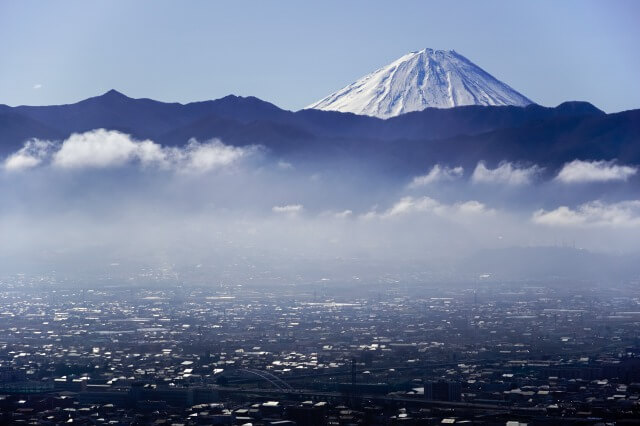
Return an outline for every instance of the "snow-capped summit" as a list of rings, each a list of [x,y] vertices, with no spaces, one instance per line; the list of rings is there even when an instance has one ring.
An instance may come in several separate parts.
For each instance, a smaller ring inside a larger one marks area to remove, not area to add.
[[[427,49],[409,53],[338,91],[313,104],[309,105],[306,109],[314,109],[340,111],[386,118],[408,112],[422,110],[429,107],[446,108],[464,105],[510,105],[523,106],[533,103],[529,99],[489,74],[463,56],[453,51]]]

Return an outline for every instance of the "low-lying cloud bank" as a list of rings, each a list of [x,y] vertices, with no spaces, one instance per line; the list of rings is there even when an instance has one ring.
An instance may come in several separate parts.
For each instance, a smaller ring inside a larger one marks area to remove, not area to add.
[[[204,172],[231,165],[260,151],[257,145],[240,147],[227,145],[218,139],[202,142],[192,139],[183,147],[167,147],[150,140],[139,141],[126,134],[113,130],[97,129],[79,134],[73,134],[67,139],[61,142],[33,139],[26,141],[22,148],[5,159],[1,165],[7,172],[18,172],[41,166],[48,166],[58,169],[103,169],[137,164],[142,167],[193,173]],[[610,182],[625,182],[637,175],[639,168],[634,165],[618,165],[615,160],[597,160],[591,161],[575,160],[564,165],[552,180],[564,184]],[[504,161],[492,168],[483,161],[479,161],[469,177],[469,182],[474,184],[499,185],[514,187],[530,185],[540,179],[545,169],[537,164],[527,165]],[[464,178],[465,171],[462,166],[436,164],[424,175],[415,176],[407,186],[410,189],[421,189],[441,183],[457,182]],[[296,169],[290,162],[280,159],[276,165],[279,170],[290,171]]]
[[[601,201],[595,201],[583,204],[573,209],[566,206],[562,206],[550,211],[540,210],[533,213],[533,222],[540,224],[554,226],[572,226],[587,227],[591,226],[602,227],[640,227],[640,200],[632,200],[608,204]]]
[[[638,174],[639,167],[634,165],[620,165],[614,160],[595,160],[591,161],[575,160],[565,164],[550,181],[565,184],[596,183],[609,182],[626,182]],[[494,168],[489,167],[484,161],[479,161],[469,177],[470,182],[477,184],[499,185],[515,187],[530,185],[541,179],[545,169],[537,164],[526,166],[504,160]],[[460,166],[451,166],[440,164],[436,164],[424,175],[415,176],[407,186],[411,189],[416,189],[444,182],[453,182],[464,178],[464,168]]]
[[[619,165],[614,161],[587,161],[575,160],[565,164],[556,177],[556,180],[565,183],[582,183],[599,182],[622,181],[626,181],[631,177],[637,174],[639,167]]]
[[[381,213],[379,213],[374,210],[362,215],[363,218],[368,219],[376,218],[383,219],[388,219],[400,217],[413,214],[429,214],[454,220],[463,216],[468,217],[483,214],[491,214],[495,212],[488,208],[481,202],[474,200],[467,201],[450,204],[443,203],[433,198],[426,196],[417,198],[409,196],[406,196],[397,201],[389,208]]]
[[[416,188],[445,181],[453,181],[462,177],[464,172],[464,168],[460,166],[454,167],[442,166],[439,164],[435,164],[427,174],[415,177],[409,185],[410,188]]]
[[[637,251],[640,234],[640,196],[635,191],[637,167],[602,161],[573,161],[557,171],[510,162],[489,165],[481,161],[467,171],[458,165],[438,164],[426,169],[425,175],[395,179],[342,158],[337,167],[317,161],[306,163],[298,158],[275,158],[258,146],[234,147],[217,140],[202,142],[193,140],[183,147],[166,147],[149,140],[137,140],[123,133],[101,129],[74,135],[60,142],[33,139],[3,161],[0,178],[0,267],[16,268],[20,262],[42,262],[54,269],[67,260],[70,265],[126,263],[127,259],[158,265],[212,265],[220,275],[230,279],[318,276],[342,270],[355,275],[348,264],[382,275],[390,271],[420,271],[411,279],[421,279],[436,270],[449,271],[448,266],[479,250],[553,245],[560,241],[575,241],[578,246],[607,252]]]
[[[219,139],[201,143],[194,139],[190,140],[185,147],[165,147],[150,140],[138,141],[123,133],[111,130],[98,129],[84,133],[72,135],[61,143],[33,139],[26,142],[24,147],[4,160],[4,168],[9,171],[19,171],[45,165],[60,169],[80,169],[120,167],[136,163],[144,167],[151,167],[188,173],[193,172],[204,172],[232,164],[256,151],[258,147],[237,147],[225,145]]]
[[[471,177],[472,182],[476,183],[497,184],[501,184],[515,186],[531,184],[535,178],[540,174],[543,169],[536,165],[527,167],[523,166],[519,166],[510,162],[503,162],[497,167],[493,169],[488,168],[484,162],[479,162],[476,167]]]
[[[533,183],[535,179],[544,169],[536,165],[524,166],[506,161],[502,162],[494,168],[488,167],[484,161],[479,161],[469,178],[472,183],[497,185],[516,186],[527,185]],[[451,182],[463,178],[464,174],[464,168],[460,166],[453,167],[436,163],[427,174],[414,177],[407,187],[412,188],[418,188],[442,182]]]

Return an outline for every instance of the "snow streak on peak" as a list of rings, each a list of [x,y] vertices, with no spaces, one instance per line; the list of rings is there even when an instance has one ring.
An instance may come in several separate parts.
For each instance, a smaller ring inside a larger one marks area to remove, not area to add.
[[[419,111],[429,107],[446,108],[465,105],[509,105],[524,106],[532,103],[532,101],[495,78],[455,51],[424,49],[409,53],[338,91],[306,108],[314,109],[340,111],[386,118],[413,111]]]

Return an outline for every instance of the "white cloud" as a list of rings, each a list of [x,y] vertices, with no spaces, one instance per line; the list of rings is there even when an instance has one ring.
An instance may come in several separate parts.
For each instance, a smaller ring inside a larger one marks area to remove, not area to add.
[[[464,170],[461,166],[455,167],[441,166],[436,163],[426,175],[416,176],[409,185],[410,188],[414,188],[423,186],[442,181],[451,181],[460,178],[463,174]]]
[[[54,146],[52,142],[35,139],[29,139],[21,149],[8,157],[3,164],[4,168],[9,171],[18,171],[35,167],[42,163],[49,155]]]
[[[292,204],[294,205],[273,206],[272,211],[276,213],[295,214],[300,212],[303,210],[303,206],[300,204]]]
[[[608,204],[598,201],[594,201],[580,205],[574,209],[564,206],[548,211],[541,209],[533,213],[532,221],[536,223],[551,226],[600,226],[623,227],[633,227],[640,226],[640,200],[631,200]]]
[[[38,83],[37,83],[33,85],[33,89],[36,90],[40,89],[44,86],[42,84]]]
[[[277,167],[282,170],[290,170],[294,169],[294,167],[292,163],[283,160],[281,160],[277,162]]]
[[[57,167],[64,168],[102,168],[120,166],[137,159],[144,163],[154,158],[161,158],[161,147],[153,142],[148,140],[139,142],[134,140],[128,135],[115,131],[110,131],[103,129],[99,129],[79,134],[73,134],[63,142],[59,150],[53,155],[52,164]]]
[[[192,138],[184,149],[172,149],[169,158],[170,162],[176,165],[178,169],[183,172],[204,172],[230,165],[253,151],[253,147],[247,148],[237,147],[226,145],[218,140],[214,140],[206,143],[201,143]]]
[[[347,210],[342,211],[334,214],[334,217],[341,219],[348,218],[352,216],[353,214],[352,210],[347,209]]]
[[[615,160],[609,161],[602,160],[598,161],[587,161],[576,160],[565,164],[558,174],[555,179],[561,182],[566,183],[606,182],[611,181],[626,181],[638,172],[638,168],[631,166],[623,166],[615,164]]]
[[[258,147],[237,147],[225,145],[219,139],[201,143],[192,138],[185,147],[164,147],[150,140],[138,141],[121,132],[102,129],[97,129],[79,134],[73,134],[60,144],[34,139],[27,141],[23,148],[6,158],[3,165],[6,170],[17,170],[31,168],[49,162],[56,168],[73,169],[117,167],[132,163],[137,163],[145,167],[154,167],[173,170],[183,173],[200,173],[228,166],[256,151]]]
[[[330,210],[326,210],[321,212],[316,216],[319,218],[328,218],[342,220],[348,219],[354,216],[353,210],[348,209],[340,211]]]
[[[485,183],[511,185],[512,186],[529,184],[542,170],[539,166],[535,165],[528,167],[518,167],[510,162],[502,162],[496,169],[490,169],[486,167],[485,163],[481,161],[477,165],[471,177],[472,182],[477,183]]]
[[[422,197],[416,198],[409,196],[402,198],[389,209],[383,213],[382,217],[392,217],[417,212],[426,212],[433,211],[442,207],[442,205],[435,199],[428,197]]]
[[[426,196],[416,198],[409,196],[402,198],[386,211],[379,215],[374,212],[370,212],[364,215],[364,218],[370,218],[378,216],[382,218],[391,218],[416,213],[428,213],[440,216],[447,217],[454,215],[472,215],[486,213],[491,213],[494,211],[486,208],[483,203],[473,200],[464,202],[460,202],[448,205]]]
[[[458,203],[454,205],[457,211],[467,214],[473,214],[486,213],[491,211],[482,203],[476,200],[472,200],[466,202]]]

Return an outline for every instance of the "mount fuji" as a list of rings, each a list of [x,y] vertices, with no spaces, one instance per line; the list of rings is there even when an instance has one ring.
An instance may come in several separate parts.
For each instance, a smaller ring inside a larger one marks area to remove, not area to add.
[[[387,118],[414,111],[420,111],[430,107],[447,108],[468,105],[503,106],[503,105],[526,106],[534,102],[497,79],[455,51],[434,50],[429,48],[409,53],[338,91],[305,108],[344,112]]]

